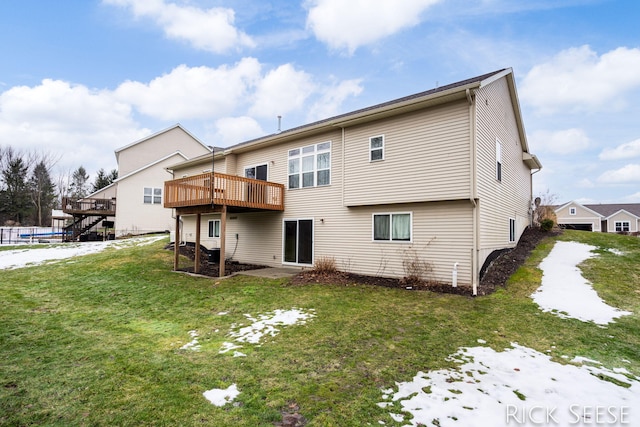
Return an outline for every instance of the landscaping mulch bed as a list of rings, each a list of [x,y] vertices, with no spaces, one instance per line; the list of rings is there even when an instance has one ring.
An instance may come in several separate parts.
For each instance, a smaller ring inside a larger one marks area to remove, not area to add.
[[[219,277],[219,263],[210,263],[207,252],[201,251],[200,256],[200,270],[198,274],[206,276]],[[225,277],[237,272],[267,268],[263,265],[240,263],[236,261],[231,261],[227,260],[225,263]],[[190,245],[180,246],[179,253],[191,260],[195,260],[195,247]],[[194,266],[192,265],[188,267],[177,270],[192,273],[194,272]],[[164,248],[173,251],[175,246],[171,243]]]
[[[453,287],[447,283],[431,282],[365,275],[338,271],[325,273],[309,270],[305,270],[292,277],[290,284],[296,285],[327,283],[347,286],[352,285],[371,285],[410,290],[427,290],[435,292],[472,296],[472,286],[463,286]],[[492,293],[500,286],[504,286],[509,277],[523,264],[531,252],[541,240],[547,237],[559,234],[560,231],[545,232],[537,228],[528,228],[522,235],[516,247],[505,251],[493,260],[482,276],[478,288],[478,295],[487,295]],[[267,266],[251,264],[244,264],[228,260],[225,264],[225,276],[238,272],[264,268]],[[208,254],[201,251],[201,269],[199,274],[214,277],[219,277],[219,263],[208,263]],[[180,253],[193,261],[195,258],[195,248],[191,246],[180,246]],[[182,271],[193,272],[193,266],[179,270]],[[173,244],[165,248],[173,250]]]
[[[455,288],[447,283],[416,281],[408,281],[404,279],[389,278],[342,272],[324,273],[319,273],[313,270],[306,270],[293,277],[291,283],[295,285],[301,285],[313,283],[326,283],[346,285],[364,284],[411,290],[428,290],[436,292],[472,296],[472,286],[459,286]],[[511,275],[524,263],[530,253],[543,238],[559,234],[559,232],[545,232],[535,228],[528,228],[521,237],[516,247],[503,253],[494,260],[486,270],[478,286],[478,295],[487,295],[493,293],[498,286],[503,286]]]

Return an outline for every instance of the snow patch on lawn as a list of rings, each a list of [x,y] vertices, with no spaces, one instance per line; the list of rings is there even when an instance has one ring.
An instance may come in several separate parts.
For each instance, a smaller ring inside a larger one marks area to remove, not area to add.
[[[196,330],[191,330],[190,332],[189,330],[189,335],[193,338],[192,341],[180,347],[180,350],[187,350],[198,351],[202,348],[200,346],[197,338],[199,335]]]
[[[241,392],[237,389],[237,384],[233,384],[226,389],[212,389],[204,392],[203,395],[206,399],[210,401],[213,405],[221,407],[234,400]]]
[[[499,353],[488,347],[461,348],[449,358],[460,365],[455,369],[443,369],[426,373],[418,372],[412,380],[407,382],[397,382],[395,388],[384,390],[380,407],[394,409],[390,415],[393,419],[411,426],[425,425],[452,426],[537,425],[545,414],[551,413],[551,418],[544,425],[596,425],[596,407],[610,408],[610,413],[601,414],[600,422],[612,423],[614,415],[618,422],[625,419],[629,422],[640,419],[640,378],[622,374],[602,367],[565,365],[551,361],[551,357],[513,342],[512,347]],[[397,415],[398,410],[409,416],[407,420],[398,420]],[[586,413],[590,418],[581,418]]]
[[[310,309],[307,313],[301,309],[293,308],[289,310],[283,310],[279,309],[270,313],[262,314],[255,318],[248,314],[243,315],[252,322],[249,326],[241,327],[242,325],[233,324],[231,329],[238,329],[235,331],[232,330],[228,335],[238,342],[260,345],[261,340],[267,336],[275,336],[281,331],[275,326],[289,326],[299,324],[305,324],[307,320],[315,317],[314,309]]]
[[[69,243],[52,246],[4,251],[0,251],[0,269],[14,269],[40,265],[48,262],[57,261],[74,257],[92,254],[100,252],[108,248],[121,249],[129,247],[147,245],[162,239],[166,238],[166,235],[152,236],[138,237],[126,239],[96,242]]]
[[[598,295],[591,285],[582,275],[577,265],[596,255],[592,252],[597,247],[575,242],[566,242],[558,241],[545,259],[540,263],[540,268],[543,272],[542,284],[531,296],[543,311],[553,313],[563,318],[574,318],[586,322],[590,321],[600,325],[605,325],[622,316],[633,314],[607,305]]]

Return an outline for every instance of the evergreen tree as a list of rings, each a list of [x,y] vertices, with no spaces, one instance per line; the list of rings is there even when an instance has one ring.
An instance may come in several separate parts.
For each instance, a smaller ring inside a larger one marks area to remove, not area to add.
[[[92,192],[95,192],[110,185],[117,179],[118,173],[116,169],[112,170],[108,175],[102,167],[98,172],[93,184],[92,185]]]
[[[76,199],[80,199],[87,196],[89,191],[88,184],[89,177],[86,171],[82,165],[78,169],[73,172],[71,179],[71,183],[68,192],[69,197]]]
[[[35,223],[39,226],[44,226],[50,223],[51,210],[54,205],[56,197],[55,187],[52,181],[46,165],[44,161],[40,161],[34,168],[29,183],[31,199],[34,209],[34,217]]]
[[[4,188],[1,195],[0,206],[4,217],[21,225],[29,216],[31,209],[31,205],[29,196],[27,179],[28,171],[28,167],[21,156],[17,154],[12,150],[8,148],[4,153],[2,170],[0,172],[0,177],[4,185]]]

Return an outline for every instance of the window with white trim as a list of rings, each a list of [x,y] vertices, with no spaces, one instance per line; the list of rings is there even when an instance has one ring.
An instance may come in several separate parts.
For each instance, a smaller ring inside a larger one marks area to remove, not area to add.
[[[496,180],[501,182],[502,178],[502,145],[500,141],[496,138],[495,146],[495,150],[496,172]]]
[[[374,241],[389,241],[410,242],[412,238],[412,212],[402,213],[387,213],[373,214],[372,232]]]
[[[572,215],[576,215],[577,213],[577,209],[575,207],[571,207],[569,210],[569,214]]]
[[[377,135],[379,136],[370,137],[369,139],[370,161],[371,162],[384,160],[384,135]]]
[[[288,189],[323,186],[330,185],[331,169],[331,142],[329,141],[289,150],[288,155]]]
[[[144,187],[143,194],[143,204],[162,204],[162,189],[160,188]]]
[[[515,219],[511,218],[509,218],[509,242],[515,242],[516,238],[516,223]]]
[[[615,224],[615,231],[618,232],[629,232],[630,230],[630,222],[628,221],[616,221]]]
[[[220,237],[220,220],[215,219],[217,220],[209,220],[208,225],[208,237]]]

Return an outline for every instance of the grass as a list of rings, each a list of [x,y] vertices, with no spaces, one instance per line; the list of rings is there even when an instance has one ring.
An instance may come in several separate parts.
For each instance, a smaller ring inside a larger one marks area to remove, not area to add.
[[[225,280],[199,278],[171,272],[173,252],[162,251],[163,241],[147,246],[113,250],[54,264],[3,271],[0,280],[0,426],[37,425],[66,426],[200,426],[204,425],[271,426],[282,420],[282,413],[299,411],[311,426],[349,426],[376,425],[380,419],[394,426],[387,409],[380,408],[381,388],[393,387],[396,381],[408,381],[419,371],[447,368],[455,364],[445,358],[462,346],[476,346],[479,338],[498,351],[515,342],[548,354],[561,364],[578,355],[601,361],[607,368],[623,367],[640,376],[640,239],[632,237],[593,233],[567,232],[555,239],[580,241],[597,247],[598,257],[586,261],[581,267],[600,295],[610,304],[635,314],[621,318],[606,328],[541,312],[529,296],[540,285],[541,273],[537,267],[553,246],[554,238],[543,241],[505,287],[490,296],[476,298],[355,285],[351,286],[320,285],[290,286],[286,279],[270,280],[239,276]],[[247,357],[218,352],[234,324],[246,322],[245,312],[254,316],[292,307],[315,310],[315,317],[303,325],[282,327],[279,335],[266,339],[261,346],[245,345],[240,349]],[[212,406],[201,394],[209,388],[226,388],[235,382],[241,393],[234,402],[223,407]],[[201,350],[197,352],[179,349],[190,340],[189,330],[198,330]],[[611,248],[623,251],[623,255],[612,254]]]

